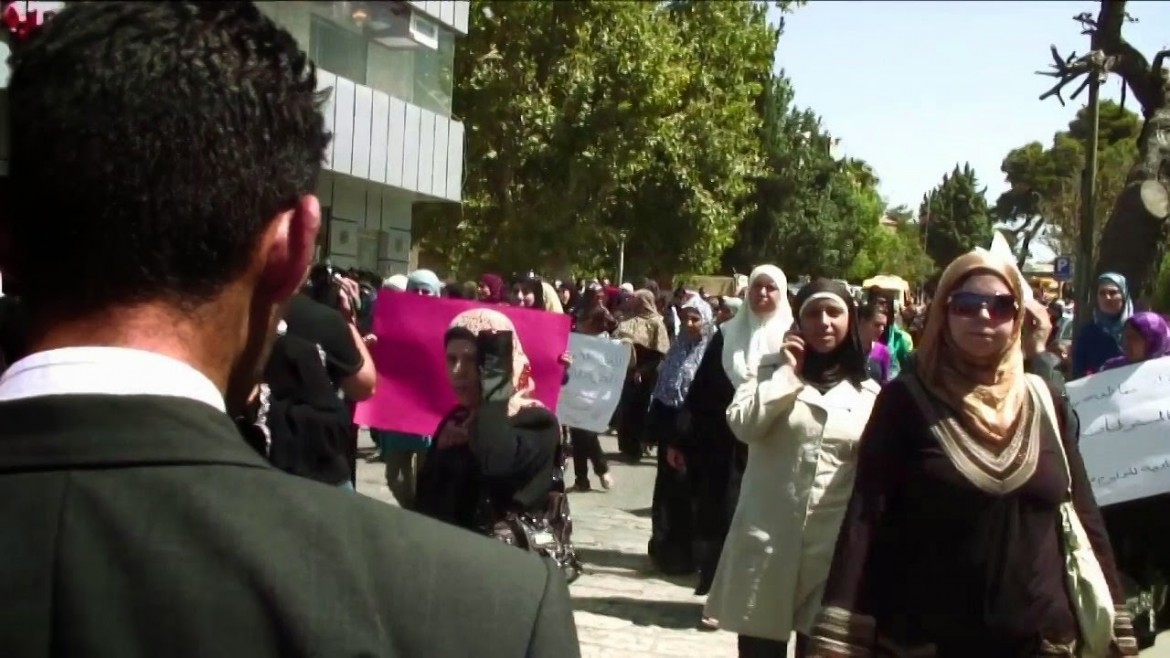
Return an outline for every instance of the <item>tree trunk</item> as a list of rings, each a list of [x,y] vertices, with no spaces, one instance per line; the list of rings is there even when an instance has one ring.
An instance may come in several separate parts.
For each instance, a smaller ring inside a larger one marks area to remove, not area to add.
[[[1099,245],[1095,275],[1111,271],[1125,275],[1134,298],[1149,299],[1157,282],[1157,276],[1170,235],[1167,200],[1170,195],[1170,108],[1165,105],[1166,95],[1164,91],[1162,107],[1147,110],[1147,119],[1139,139],[1139,160],[1130,172],[1126,186],[1118,197],[1103,232]]]
[[[1125,187],[1116,200],[1097,247],[1096,275],[1111,271],[1125,275],[1131,294],[1138,299],[1148,299],[1153,291],[1170,232],[1168,202],[1170,195],[1170,81],[1163,64],[1170,55],[1170,50],[1159,51],[1150,61],[1122,36],[1122,27],[1131,20],[1126,11],[1126,0],[1100,0],[1100,10],[1095,19],[1086,12],[1074,17],[1091,37],[1091,52],[1079,58],[1061,58],[1055,46],[1051,47],[1053,59],[1052,71],[1044,74],[1058,79],[1057,84],[1040,98],[1055,96],[1064,103],[1060,93],[1062,88],[1074,80],[1106,70],[1119,76],[1132,96],[1142,107],[1145,123],[1138,139],[1139,159],[1130,172]],[[1084,80],[1072,99],[1089,83]]]

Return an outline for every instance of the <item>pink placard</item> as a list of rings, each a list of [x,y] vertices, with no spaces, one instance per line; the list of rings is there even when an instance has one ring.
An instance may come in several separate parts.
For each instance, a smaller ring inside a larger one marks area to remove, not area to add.
[[[377,341],[370,351],[377,370],[377,388],[373,397],[357,405],[353,422],[360,425],[412,434],[431,435],[442,418],[456,403],[446,372],[444,335],[455,316],[466,310],[485,306],[476,302],[431,297],[385,289],[380,291],[376,304],[373,328]],[[492,306],[512,321],[531,366],[536,386],[535,396],[551,409],[556,408],[566,368],[558,360],[567,348],[570,319],[566,315],[507,306]]]

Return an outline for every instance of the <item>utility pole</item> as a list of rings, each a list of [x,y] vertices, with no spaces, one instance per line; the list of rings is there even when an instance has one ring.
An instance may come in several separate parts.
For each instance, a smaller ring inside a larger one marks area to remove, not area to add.
[[[625,246],[627,235],[626,231],[621,231],[620,234],[619,257],[617,277],[616,285],[620,286],[624,281],[625,253]]]
[[[1081,328],[1089,322],[1096,304],[1096,295],[1094,257],[1094,241],[1096,221],[1096,183],[1098,163],[1099,117],[1099,94],[1101,81],[1106,74],[1103,55],[1095,51],[1092,58],[1092,67],[1089,72],[1088,86],[1089,134],[1086,146],[1086,164],[1082,180],[1078,257],[1074,265],[1076,304],[1074,339],[1078,336]]]

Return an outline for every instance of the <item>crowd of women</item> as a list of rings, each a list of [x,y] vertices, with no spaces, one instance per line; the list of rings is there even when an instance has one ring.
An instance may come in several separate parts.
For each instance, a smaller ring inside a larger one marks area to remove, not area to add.
[[[491,273],[455,291],[425,269],[386,284],[423,294],[475,297],[488,304],[512,304],[573,315],[575,330],[625,341],[633,356],[614,423],[623,458],[638,462],[657,448],[649,556],[662,573],[697,575],[696,594],[709,594],[700,627],[738,633],[740,656],[784,656],[794,635],[799,656],[1074,656],[1107,643],[1106,655],[1135,655],[1138,648],[1119,565],[1129,573],[1163,569],[1156,536],[1163,523],[1146,532],[1127,532],[1124,519],[1151,512],[1149,498],[1123,514],[1103,514],[1096,504],[1078,447],[1079,423],[1049,352],[1051,320],[1013,264],[980,249],[950,263],[927,305],[907,314],[900,299],[875,289],[858,304],[843,284],[819,279],[792,291],[781,268],[766,264],[753,270],[736,297],[708,299],[691,290],[663,293],[649,280],[643,286],[569,285],[522,277],[511,288]],[[544,504],[561,435],[554,415],[529,396],[533,386],[524,352],[505,316],[487,309],[461,314],[445,337],[448,371],[461,403],[429,438],[378,432],[393,491],[421,511],[471,527],[475,497],[450,486],[471,471],[504,507],[535,509]],[[1109,273],[1099,280],[1098,308],[1074,349],[1072,376],[1170,355],[1170,326],[1155,313],[1134,313],[1124,279]],[[1099,570],[1111,628],[1086,627],[1086,595],[1069,576],[1070,516],[1087,540],[1089,559]],[[614,484],[596,435],[572,430],[577,490],[588,490],[590,465],[606,489]],[[506,354],[507,372],[489,373],[482,368],[484,349]],[[415,500],[408,474],[426,456]],[[483,328],[508,335],[504,343],[485,341]],[[499,436],[477,450],[468,436]]]

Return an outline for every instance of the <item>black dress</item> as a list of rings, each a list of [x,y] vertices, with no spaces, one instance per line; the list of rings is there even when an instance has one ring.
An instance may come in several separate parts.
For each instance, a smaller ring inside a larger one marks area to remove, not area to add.
[[[1066,589],[1058,512],[1069,486],[1058,440],[1063,442],[1071,474],[1074,505],[1117,602],[1120,593],[1110,545],[1074,438],[1068,434],[1070,408],[1057,392],[1052,392],[1060,428],[1049,430],[1035,398],[1030,399],[1018,434],[994,457],[963,436],[961,422],[945,420],[941,439],[930,430],[935,418],[955,418],[923,412],[904,376],[888,384],[880,394],[862,439],[854,491],[841,529],[823,601],[825,608],[814,632],[821,656],[852,655],[823,643],[826,639],[838,645],[872,647],[875,642],[940,658],[1032,658],[1046,654],[1045,643],[1063,645],[1078,639],[1077,620]],[[1118,615],[1120,631],[1127,617]]]
[[[417,512],[475,531],[486,531],[509,511],[543,511],[553,486],[560,439],[559,423],[554,415],[544,407],[532,407],[520,410],[512,419],[508,417],[507,402],[485,402],[480,406],[471,431],[475,438],[468,444],[440,449],[437,441],[432,443],[418,477]],[[444,424],[452,420],[457,410],[441,421],[434,436],[441,437]]]
[[[663,358],[663,354],[640,345],[633,345],[635,366],[627,375],[619,402],[621,409],[618,421],[618,439],[619,449],[623,456],[632,461],[641,460],[644,443],[647,439],[646,428],[647,417],[653,391],[657,382],[657,369]]]
[[[735,391],[722,365],[723,335],[718,332],[712,339],[701,362],[684,403],[683,431],[678,434],[678,441],[685,454],[695,503],[695,533],[700,582],[697,591],[704,594],[709,589],[738,500],[741,482],[747,461],[747,445],[735,439],[727,423],[726,412]]]

